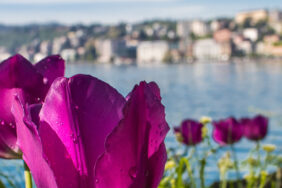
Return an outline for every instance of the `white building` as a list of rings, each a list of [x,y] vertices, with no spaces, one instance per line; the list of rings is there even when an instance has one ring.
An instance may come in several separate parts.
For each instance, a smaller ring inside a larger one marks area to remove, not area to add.
[[[282,21],[280,22],[275,22],[270,24],[270,26],[274,29],[276,33],[281,34],[282,34]]]
[[[257,41],[259,34],[258,29],[254,28],[247,28],[243,30],[243,36],[248,39],[249,39],[254,42]]]
[[[248,40],[246,40],[242,41],[243,42],[237,44],[236,47],[237,49],[241,51],[246,55],[248,55],[252,53],[253,51],[253,47],[252,43]]]
[[[38,62],[47,56],[45,55],[47,54],[39,53],[41,52],[34,54],[33,58],[34,62]]]
[[[74,61],[76,56],[76,52],[75,50],[70,48],[71,49],[66,49],[62,50],[61,55],[63,59],[67,62],[72,61]]]
[[[4,47],[0,46],[0,62],[1,62],[6,59],[10,57],[11,55],[12,54],[8,53],[7,49]]]
[[[98,40],[96,43],[96,47],[99,57],[98,61],[102,63],[108,63],[113,61],[115,57],[125,56],[126,50],[127,49],[126,42],[125,40],[114,40],[107,39],[103,40]]]
[[[192,22],[191,25],[191,29],[194,34],[198,36],[204,36],[208,34],[209,34],[210,30],[208,25],[203,21],[197,20],[196,20]]]
[[[154,35],[154,30],[150,27],[147,26],[144,30],[145,30],[146,35],[151,37],[152,36]]]
[[[24,57],[29,60],[31,59],[31,56],[28,50],[28,47],[24,45],[24,46],[21,47],[18,52],[20,54]]]
[[[224,48],[226,48],[227,47],[223,46],[215,41],[214,39],[202,39],[204,40],[199,40],[194,44],[193,53],[194,57],[201,60],[204,59],[213,59],[228,60],[230,54],[227,54],[230,52],[226,52]]]
[[[72,47],[78,47],[80,44],[80,40],[84,35],[83,31],[81,30],[79,30],[75,32],[69,32],[67,35],[69,40]]]
[[[170,30],[171,31],[168,31],[167,35],[169,39],[174,39],[176,36],[175,32]]]
[[[47,41],[42,41],[40,44],[40,53],[45,54],[45,56],[49,55],[51,51],[51,45],[50,41],[46,40]]]
[[[259,54],[265,54],[265,50],[266,51],[264,42],[258,42],[256,46],[256,53]]]
[[[213,20],[210,24],[211,31],[216,32],[214,31],[218,31],[221,27],[221,23],[217,20]]]
[[[64,36],[56,38],[53,40],[52,49],[52,54],[59,54],[61,51],[64,44],[65,44],[67,40],[68,39]]]
[[[190,36],[191,30],[191,26],[189,25],[191,25],[189,21],[181,21],[177,23],[177,35],[182,38],[186,38]]]
[[[251,19],[252,24],[253,23],[258,23],[258,22],[263,20],[267,20],[268,16],[268,11],[263,9],[257,9],[259,10],[254,10],[250,11],[242,12],[237,13],[235,17],[235,22],[239,24],[242,24],[246,21],[244,20]]]
[[[270,11],[269,12],[269,16],[268,14],[269,20],[272,24],[273,23],[281,22],[282,20],[282,11],[278,10],[272,10]]]
[[[169,46],[167,42],[165,41],[146,41],[140,43],[137,48],[137,61],[139,64],[144,63],[151,63],[153,62],[158,63],[162,62],[166,54],[169,50]]]
[[[0,52],[0,62],[1,62],[10,57],[12,55],[7,52]]]

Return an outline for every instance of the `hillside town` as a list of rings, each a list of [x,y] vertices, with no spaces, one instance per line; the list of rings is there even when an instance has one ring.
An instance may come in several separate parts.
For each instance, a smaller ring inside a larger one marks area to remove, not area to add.
[[[220,18],[209,20],[155,20],[132,24],[126,23],[120,23],[116,25],[105,25],[99,24],[87,25],[79,24],[71,26],[67,26],[58,24],[42,25],[16,26],[10,26],[0,25],[0,60],[2,61],[14,53],[19,53],[28,59],[35,62],[50,54],[60,54],[68,62],[91,62],[104,63],[127,64],[135,63],[140,64],[163,63],[188,63],[197,60],[212,60],[227,61],[233,58],[258,58],[262,57],[271,58],[282,58],[282,10],[268,10],[262,9],[236,13],[235,18]],[[11,35],[19,40],[10,41]]]

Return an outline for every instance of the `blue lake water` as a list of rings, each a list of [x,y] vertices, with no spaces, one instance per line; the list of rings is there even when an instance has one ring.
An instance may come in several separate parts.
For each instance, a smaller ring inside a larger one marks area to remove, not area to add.
[[[135,84],[143,80],[150,81],[154,81],[159,85],[164,104],[166,108],[166,114],[167,120],[170,126],[178,125],[183,119],[188,118],[198,119],[202,116],[210,116],[214,120],[231,116],[239,117],[248,116],[252,116],[259,112],[270,114],[270,127],[268,137],[262,142],[276,144],[280,153],[282,146],[282,64],[269,62],[265,63],[257,63],[251,62],[245,63],[241,62],[239,63],[203,63],[175,65],[163,65],[146,67],[80,64],[71,64],[67,65],[66,75],[71,76],[80,73],[93,75],[109,83],[124,95],[128,94]],[[0,160],[1,171],[14,177],[19,186],[21,185],[23,180],[20,172],[21,168],[21,161],[6,161]],[[216,158],[211,157],[208,161],[208,166],[206,170],[206,178],[208,183],[218,180],[219,176],[216,169]],[[241,159],[245,157],[254,144],[244,139],[236,145],[237,156]],[[167,147],[179,147],[179,145],[175,140],[171,131],[166,140]],[[217,156],[221,156],[227,149],[223,149]],[[200,146],[199,151],[201,152],[204,148]]]

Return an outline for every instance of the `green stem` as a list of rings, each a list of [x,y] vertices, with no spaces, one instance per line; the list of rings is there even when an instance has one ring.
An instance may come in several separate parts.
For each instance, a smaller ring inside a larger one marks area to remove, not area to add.
[[[32,188],[32,177],[29,169],[26,163],[24,161],[24,168],[25,182],[25,188]]]
[[[256,150],[258,158],[258,160],[260,171],[262,170],[261,160],[260,147],[260,141],[257,141],[256,144]]]
[[[185,163],[187,168],[187,172],[191,182],[193,188],[196,188],[196,184],[194,179],[193,172],[191,168],[191,167],[188,157],[185,161]]]
[[[267,176],[263,177],[262,176],[261,174],[260,178],[261,176],[261,180],[259,188],[264,188],[266,184],[268,181],[268,177]]]
[[[256,186],[254,186],[255,179],[255,175],[253,174],[255,174],[252,166],[250,166],[250,174],[249,172],[250,176],[247,180],[247,188],[251,188]]]
[[[281,186],[280,187],[281,183],[281,174],[282,176],[281,171],[282,171],[281,168],[278,167],[276,174],[276,188],[280,188]]]
[[[205,167],[206,163],[205,155],[202,159],[200,158],[195,146],[193,146],[193,148],[195,151],[195,157],[197,162],[200,166],[199,173],[201,188],[205,188],[204,172]]]
[[[231,146],[232,155],[234,160],[234,164],[237,178],[237,182],[239,186],[239,188],[242,188],[243,187],[241,181],[240,177],[240,173],[238,164],[238,160],[236,154],[235,149],[233,144],[229,145]]]
[[[206,163],[206,159],[204,157],[201,161],[200,159],[200,176],[201,188],[205,188],[205,187],[204,172]]]
[[[222,171],[221,178],[220,177],[221,180],[221,188],[227,188],[227,182],[226,173],[225,169],[223,173]]]

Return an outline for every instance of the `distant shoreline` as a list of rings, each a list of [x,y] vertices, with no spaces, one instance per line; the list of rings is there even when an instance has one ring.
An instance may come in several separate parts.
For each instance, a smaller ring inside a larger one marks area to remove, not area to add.
[[[140,63],[140,64],[135,62],[131,63],[121,63],[117,64],[112,62],[102,63],[95,61],[80,61],[82,60],[76,61],[70,61],[66,63],[68,64],[88,64],[103,65],[107,65],[126,66],[148,66],[167,65],[177,65],[201,63],[224,63],[222,64],[229,63],[245,63],[245,62],[249,63],[251,62],[264,63],[265,61],[273,63],[282,63],[282,57],[245,57],[241,58],[235,57],[233,57],[228,60],[222,60],[210,59],[200,60],[186,61],[170,63],[163,62],[157,63]]]

